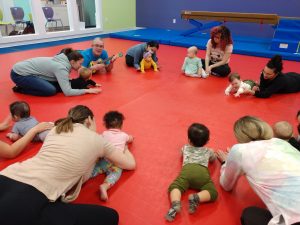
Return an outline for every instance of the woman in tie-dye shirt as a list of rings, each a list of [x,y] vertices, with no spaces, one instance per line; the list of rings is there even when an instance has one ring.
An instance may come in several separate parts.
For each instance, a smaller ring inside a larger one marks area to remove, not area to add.
[[[238,120],[234,126],[234,132],[239,144],[234,145],[231,149],[228,154],[221,151],[218,152],[218,156],[222,164],[220,182],[222,187],[227,191],[232,190],[237,181],[240,176],[245,175],[251,187],[267,206],[268,210],[255,207],[246,208],[242,214],[241,221],[243,225],[285,225],[300,224],[300,153],[287,142],[273,137],[272,129],[266,122],[254,117],[246,116]]]

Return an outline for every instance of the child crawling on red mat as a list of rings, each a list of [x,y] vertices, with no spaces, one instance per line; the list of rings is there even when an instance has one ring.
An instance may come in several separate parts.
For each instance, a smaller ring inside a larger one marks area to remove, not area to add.
[[[240,75],[236,73],[232,73],[228,78],[228,79],[230,83],[228,87],[227,87],[225,91],[225,95],[230,95],[231,93],[234,94],[235,97],[238,97],[246,91],[244,90],[258,90],[258,86],[257,85],[254,81],[250,80],[247,80],[241,81]]]
[[[208,169],[208,163],[214,161],[216,157],[214,151],[204,146],[209,140],[209,132],[208,128],[204,125],[197,123],[193,123],[188,129],[188,138],[189,144],[183,146],[182,150],[183,158],[183,166],[179,175],[173,182],[169,187],[170,198],[171,202],[171,207],[165,217],[167,221],[172,222],[175,218],[176,214],[181,211],[181,197],[182,193],[188,190],[189,188],[199,190],[200,192],[189,195],[188,199],[189,203],[189,213],[192,214],[196,212],[196,210],[200,203],[209,202],[214,202],[217,198],[218,194],[213,182],[210,177]]]
[[[122,128],[124,117],[120,112],[115,111],[111,111],[106,113],[103,119],[103,121],[107,130],[102,133],[103,137],[121,151],[125,151],[127,148],[127,144],[133,142],[133,137],[127,134],[121,130]],[[114,165],[108,160],[104,158],[99,160],[96,164],[93,170],[91,177],[95,177],[99,174],[106,174],[106,177],[103,183],[99,186],[100,192],[100,199],[104,201],[108,201],[108,196],[107,192],[120,178],[122,173],[122,169]]]
[[[156,63],[152,58],[152,52],[150,51],[146,51],[148,52],[144,52],[142,61],[140,63],[141,73],[145,73],[145,70],[149,70],[149,69],[153,68],[153,69],[156,73],[158,70],[157,64]]]

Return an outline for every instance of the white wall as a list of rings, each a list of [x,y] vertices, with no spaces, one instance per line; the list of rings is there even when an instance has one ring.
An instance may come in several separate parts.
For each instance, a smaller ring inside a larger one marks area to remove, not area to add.
[[[14,21],[11,15],[10,8],[10,7],[14,6],[13,0],[0,0],[0,8],[2,9],[3,17],[3,22],[9,22],[14,23]]]
[[[46,32],[45,28],[45,24],[44,15],[41,6],[41,0],[27,0],[32,2],[31,3],[33,20],[35,28],[35,34],[20,35],[0,37],[0,48],[21,45],[25,45],[31,43],[35,43],[65,39],[71,39],[77,37],[93,35],[97,35],[103,31],[102,24],[102,0],[95,0],[96,10],[96,28],[80,29],[79,22],[78,10],[76,0],[67,0],[67,4],[69,20],[70,30],[64,31],[50,32]],[[13,0],[0,0],[2,3],[1,7],[5,8],[5,11],[10,13],[9,7],[11,7]]]

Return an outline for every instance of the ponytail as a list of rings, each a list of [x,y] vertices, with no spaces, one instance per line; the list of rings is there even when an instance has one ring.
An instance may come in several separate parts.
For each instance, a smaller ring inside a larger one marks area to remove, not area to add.
[[[275,71],[273,72],[276,74],[282,72],[283,68],[283,66],[282,57],[280,55],[276,55],[272,57],[267,64],[267,67]]]
[[[65,133],[72,132],[73,130],[73,125],[72,118],[70,117],[65,117],[67,118],[60,119],[55,122],[56,129],[56,133],[59,134],[64,132]]]
[[[65,48],[61,50],[60,53],[62,53],[66,55],[69,61],[73,60],[76,61],[77,61],[83,58],[83,57],[80,52],[76,51],[78,50],[74,50],[71,48]]]
[[[56,129],[56,133],[59,134],[64,132],[65,133],[72,132],[73,130],[73,124],[76,123],[84,124],[85,121],[89,116],[92,120],[94,116],[92,111],[87,107],[82,105],[77,105],[69,110],[68,114],[69,115],[65,118],[60,119],[55,122]]]

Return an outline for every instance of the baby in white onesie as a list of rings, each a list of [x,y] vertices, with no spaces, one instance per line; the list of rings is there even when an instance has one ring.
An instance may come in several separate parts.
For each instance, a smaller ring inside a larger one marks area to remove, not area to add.
[[[246,91],[244,90],[252,90],[253,87],[257,86],[257,85],[254,81],[250,80],[241,81],[240,76],[240,75],[236,73],[232,73],[229,77],[229,80],[230,84],[226,89],[225,91],[225,95],[230,95],[231,93],[234,94],[235,97],[238,97]]]

